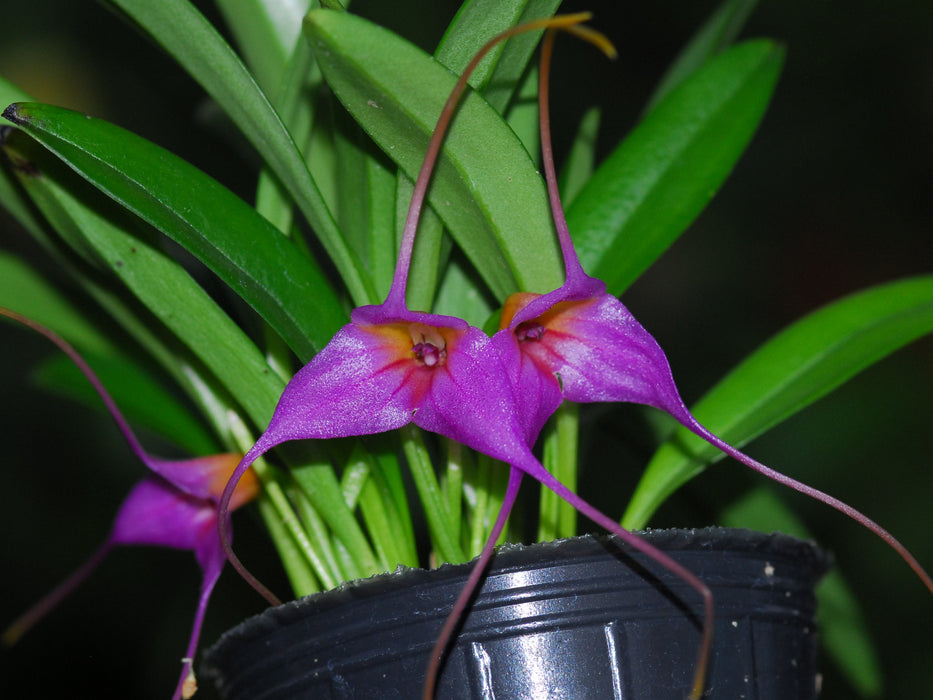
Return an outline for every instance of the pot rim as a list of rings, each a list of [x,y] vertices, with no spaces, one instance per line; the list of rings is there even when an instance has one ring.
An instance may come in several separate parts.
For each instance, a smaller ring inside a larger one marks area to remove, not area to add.
[[[207,653],[209,657],[219,649],[239,639],[263,634],[278,626],[296,609],[314,608],[314,612],[321,613],[352,602],[356,602],[424,584],[441,585],[453,579],[467,577],[476,559],[465,563],[453,564],[445,563],[435,569],[398,566],[395,570],[341,583],[338,587],[308,595],[265,610],[244,620],[223,634]],[[747,529],[714,526],[701,528],[678,528],[648,529],[634,533],[666,552],[723,553],[727,552],[758,557],[767,556],[777,562],[782,559],[795,561],[795,566],[812,573],[811,585],[820,579],[832,565],[833,557],[814,542],[777,532],[767,533]],[[607,552],[629,562],[632,568],[644,570],[648,556],[613,535],[604,534],[597,535],[588,534],[534,544],[507,543],[498,547],[483,580],[511,573],[543,560],[550,560],[553,565],[581,559],[606,557]],[[652,565],[651,575],[674,576]]]

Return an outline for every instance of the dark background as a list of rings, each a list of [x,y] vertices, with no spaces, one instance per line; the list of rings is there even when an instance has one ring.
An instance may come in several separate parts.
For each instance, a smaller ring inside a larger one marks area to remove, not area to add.
[[[792,320],[848,292],[932,269],[933,3],[897,0],[890,2],[761,3],[743,35],[773,37],[787,44],[787,63],[772,106],[746,155],[714,201],[688,232],[627,294],[624,301],[665,347],[688,405],[753,348]],[[9,621],[85,559],[105,536],[117,505],[141,473],[107,418],[35,389],[28,379],[29,367],[52,353],[46,342],[7,324],[0,324],[0,434],[5,456],[0,494],[1,626]],[[928,337],[900,352],[747,447],[760,460],[830,492],[871,515],[898,536],[928,568],[933,568],[933,477],[930,397],[933,393],[933,343]],[[115,552],[88,583],[12,650],[2,652],[1,697],[167,698],[173,688],[197,593],[199,573],[191,555],[147,548]],[[93,1],[6,1],[0,26],[0,72],[38,98],[103,116],[172,149],[248,197],[254,176],[244,162],[218,160],[228,153],[193,118],[203,100],[200,90],[153,47]],[[620,59],[610,65],[590,49],[562,40],[557,54],[554,131],[558,139],[571,133],[584,106],[599,102],[604,108],[604,152],[630,128],[666,64],[716,3],[662,1],[618,4],[567,2],[564,10],[593,9],[595,22],[619,47]],[[863,605],[886,671],[886,698],[926,697],[931,689],[933,599],[896,555],[867,532],[826,507],[790,493],[786,498],[835,557]],[[738,464],[724,461],[676,496],[654,525],[708,525],[725,497],[752,484]],[[355,6],[427,47],[433,46],[453,12],[451,2],[371,2]],[[205,622],[202,648],[238,620],[261,609],[261,601],[229,572],[222,577]],[[270,546],[249,516],[238,518],[238,545],[247,562],[267,561],[266,575],[277,580]],[[583,476],[622,495],[605,507],[614,514],[636,479],[635,468]],[[0,217],[0,245],[40,258],[23,235]],[[850,689],[827,667],[823,698],[851,698]],[[636,464],[647,448],[637,438],[625,448]],[[588,425],[607,433],[604,414],[588,413]],[[206,686],[198,698],[214,696]]]

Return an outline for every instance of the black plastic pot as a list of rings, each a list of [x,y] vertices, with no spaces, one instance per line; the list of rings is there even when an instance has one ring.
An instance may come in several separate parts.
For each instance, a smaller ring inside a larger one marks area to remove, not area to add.
[[[701,602],[694,590],[647,558],[612,539],[585,537],[531,546],[508,546],[500,550],[451,650],[437,689],[440,698],[571,698],[682,699],[688,694],[699,641]],[[430,648],[471,566],[460,564],[431,571],[404,570],[356,582],[268,610],[230,631],[207,653],[204,675],[211,675],[225,700],[261,700],[307,698],[419,698]],[[815,604],[812,587],[828,568],[828,558],[812,544],[782,535],[713,528],[709,529],[652,531],[644,535],[704,580],[715,596],[717,620],[706,697],[733,700],[803,700],[817,696]]]

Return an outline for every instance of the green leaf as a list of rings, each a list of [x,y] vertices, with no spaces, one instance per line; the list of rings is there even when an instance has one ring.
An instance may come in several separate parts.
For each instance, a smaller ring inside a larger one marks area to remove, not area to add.
[[[846,297],[816,311],[793,324],[759,348],[722,380],[693,407],[692,412],[699,422],[728,443],[738,447],[817,400],[856,374],[912,341],[933,331],[933,276],[922,276],[893,282]],[[622,521],[624,527],[641,530],[659,505],[674,491],[702,471],[706,465],[723,455],[714,447],[681,426],[658,450],[644,472]]]
[[[267,94],[275,94],[285,67],[300,35],[301,21],[311,4],[311,0],[217,0],[217,5],[258,83]]]
[[[544,429],[542,465],[564,485],[573,492],[577,492],[578,468],[579,405],[568,401],[561,404]],[[577,534],[577,511],[548,488],[542,488],[540,495],[539,521],[537,541],[542,542],[561,538],[572,537]]]
[[[282,563],[291,586],[297,597],[311,594],[321,590],[321,586],[312,566],[308,562],[304,551],[292,535],[295,530],[287,528],[275,506],[269,498],[259,498],[257,504],[261,517]]]
[[[499,299],[519,289],[549,291],[562,283],[563,273],[543,182],[523,147],[499,115],[477,96],[469,95],[461,104],[438,165],[428,200]],[[342,103],[380,147],[412,178],[417,176],[429,138],[441,108],[456,81],[449,72],[424,53],[395,34],[349,14],[315,9],[307,17],[304,25],[326,80]]]
[[[352,452],[350,461],[344,467],[341,483],[346,498],[348,485],[356,492],[353,501],[357,505],[369,532],[381,566],[386,570],[393,570],[399,565],[418,566],[417,555],[413,545],[414,539],[411,520],[400,518],[390,487],[378,459],[364,448],[361,443],[357,443]]]
[[[223,432],[230,404],[226,402],[219,406],[216,397],[219,387],[209,387],[205,377],[199,377],[192,366],[192,359],[187,351],[166,335],[150,315],[128,298],[120,284],[107,280],[68,249],[47,222],[29,231],[54,261],[121,329],[118,335],[114,334],[112,325],[109,333],[102,333],[101,329],[87,321],[85,312],[63,300],[45,280],[38,279],[38,283],[47,286],[44,291],[24,277],[1,266],[6,284],[0,283],[0,305],[16,310],[57,332],[82,352],[119,357],[119,362],[136,364],[138,372],[153,375],[153,368],[136,355],[137,347],[125,347],[124,342],[130,337],[151,356],[198,404],[213,421],[213,426]]]
[[[867,623],[854,594],[839,571],[833,570],[828,573],[816,590],[818,605],[817,610],[821,641],[831,658],[857,691],[865,697],[879,697],[882,690],[882,676],[880,663],[869,632]],[[805,539],[813,539],[804,525],[769,487],[757,487],[727,508],[720,517],[721,524],[728,527],[743,527],[765,532],[775,531]]]
[[[559,187],[562,200],[566,208],[570,207],[581,189],[589,180],[592,175],[596,157],[595,152],[601,118],[601,112],[599,108],[591,108],[583,116],[559,177]]]
[[[373,290],[357,257],[347,246],[302,157],[291,136],[267,98],[244,65],[216,30],[187,0],[110,0],[146,31],[197,81],[228,115],[271,168],[302,211],[334,263],[357,304],[375,302]]]
[[[458,542],[458,534],[453,528],[451,515],[448,510],[444,491],[438,482],[431,459],[419,428],[409,424],[401,429],[403,449],[415,486],[424,509],[432,544],[433,554],[438,563],[460,563],[468,560]]]
[[[111,355],[98,355],[84,351],[82,355],[90,364],[131,424],[145,427],[173,442],[193,455],[208,455],[220,451],[217,441],[208,431],[203,421],[164,388],[151,374],[144,371],[137,365]],[[42,364],[35,373],[38,383],[47,390],[79,401],[96,410],[105,411],[100,398],[84,376],[69,358],[59,355]]]
[[[668,68],[648,102],[644,113],[650,112],[664,97],[687,77],[711,58],[723,50],[733,42],[757,4],[758,0],[725,0],[699,29]]]
[[[453,72],[458,73],[462,72],[480,48],[492,37],[516,24],[528,0],[468,0],[462,4],[438,45],[434,55],[437,60]],[[499,44],[490,51],[475,69],[469,80],[469,84],[475,89],[482,91],[491,77],[505,44]]]
[[[85,184],[32,141],[20,144],[33,152],[14,150],[12,144],[7,144],[6,151],[18,159],[28,159],[33,169],[27,172],[20,170],[22,182],[42,212],[72,247],[87,248],[185,345],[205,364],[259,425],[265,425],[284,386],[281,380],[270,371],[259,350],[179,264],[157,247],[151,232],[138,220]]]
[[[344,500],[340,485],[330,465],[325,463],[305,464],[296,465],[293,461],[292,473],[296,481],[313,506],[325,521],[337,538],[346,545],[352,559],[352,565],[356,568],[351,573],[350,578],[356,578],[370,576],[381,570],[374,552],[362,529]]]
[[[771,41],[759,40],[742,43],[717,56],[671,92],[608,157],[573,202],[566,215],[582,265],[593,275],[605,281],[612,294],[620,295],[655,259],[660,256],[699,214],[729,174],[759,124],[775,86],[783,60],[783,50]]]
[[[461,73],[479,49],[499,33],[522,23],[552,15],[561,0],[467,0],[460,8],[444,35],[435,53],[435,59],[455,73]],[[515,90],[542,33],[538,31],[520,35],[493,48],[477,67],[469,80],[471,87],[483,92],[488,102],[500,113],[504,111]]]
[[[3,115],[29,134],[95,186],[190,251],[251,305],[285,340],[304,361],[322,348],[345,321],[345,315],[321,271],[274,227],[223,186],[189,164],[157,146],[114,125],[58,107],[30,103],[12,105]]]
[[[438,313],[459,317],[464,319],[472,325],[483,329],[493,310],[489,302],[482,294],[482,289],[464,268],[465,262],[462,258],[454,256],[449,261],[444,271],[444,275],[438,290],[435,308]]]
[[[206,431],[203,421],[194,420],[179,403],[168,407],[171,399],[154,380],[153,367],[141,361],[134,353],[116,344],[87,318],[87,311],[72,304],[47,280],[41,277],[25,262],[0,250],[0,305],[16,311],[52,329],[73,345],[88,359],[131,421],[151,427],[170,438],[193,454],[206,454],[215,450],[214,440]],[[138,308],[130,312],[122,298],[126,294],[116,295],[95,274],[94,279],[54,247],[44,225],[27,228],[79,285],[114,317],[193,397],[200,398],[187,373],[188,368],[181,348],[168,348],[154,336],[147,322],[137,318]],[[85,378],[74,370],[76,392],[87,392],[88,404],[100,407],[98,398],[88,386]],[[134,403],[144,395],[145,408],[153,411],[134,411]],[[67,382],[56,377],[54,389],[67,388]],[[120,370],[116,376],[110,376],[114,366]],[[130,378],[125,389],[122,381],[128,374]],[[45,383],[49,378],[42,374],[39,380]],[[74,367],[66,361],[66,367]]]
[[[483,95],[487,102],[498,112],[505,113],[510,104],[534,53],[543,32],[527,32],[514,37],[504,44],[491,76],[484,82]],[[508,7],[509,3],[498,3],[487,0],[485,9],[491,18],[496,13],[502,13],[498,26],[500,31],[508,27],[551,16],[555,13],[560,5],[561,0],[527,0],[523,3],[514,3],[523,5],[521,12],[510,24],[502,23],[506,16],[512,18],[515,7]],[[488,34],[486,40],[492,37]]]
[[[54,328],[56,332],[81,351],[101,355],[113,355],[116,351],[111,341],[92,324],[86,320],[81,312],[53,285],[39,274],[25,261],[5,251],[0,250],[0,305],[17,312],[49,328]]]
[[[307,152],[307,145],[315,120],[316,106],[322,101],[312,98],[322,82],[320,72],[314,64],[310,48],[305,40],[301,39],[295,43],[294,49],[279,73],[277,89],[271,92],[273,103],[289,131],[297,141],[300,148]],[[287,190],[267,164],[260,172],[256,196],[256,210],[287,235],[291,233],[294,214],[294,203]],[[312,169],[311,176],[320,189],[321,183]]]
[[[475,53],[496,34],[524,21],[550,15],[560,0],[469,0],[463,4],[442,38],[434,55],[436,60],[453,73],[461,73],[467,66]],[[481,91],[492,107],[501,113],[509,106],[541,32],[529,36],[520,35],[490,51],[473,72],[468,81],[470,86]],[[429,205],[422,213],[408,283],[408,302],[414,308],[430,308],[437,292],[438,280],[446,267],[450,248],[448,237],[444,236],[444,226],[433,209]],[[398,207],[401,212],[401,219],[397,229],[401,234],[414,182],[403,172],[399,172]],[[516,110],[511,109],[509,123],[514,128],[513,116]],[[533,138],[537,139],[537,125],[535,121]],[[474,295],[480,291],[475,288],[471,290]]]
[[[26,198],[22,197],[22,192],[15,182],[16,178],[10,170],[7,163],[0,160],[0,207],[6,210],[23,226],[31,231],[38,229],[40,224]],[[0,76],[0,108],[4,108],[11,103],[32,100],[29,96],[14,85]],[[0,141],[3,141],[3,129],[0,127]]]

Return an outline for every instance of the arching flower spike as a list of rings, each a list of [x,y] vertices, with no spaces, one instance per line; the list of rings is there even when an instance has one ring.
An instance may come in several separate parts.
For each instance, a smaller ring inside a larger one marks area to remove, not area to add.
[[[661,409],[720,450],[767,477],[829,505],[857,521],[888,543],[908,564],[932,593],[933,580],[906,548],[880,525],[840,500],[767,467],[717,437],[698,422],[684,404],[675,385],[667,358],[659,345],[617,298],[607,293],[605,283],[586,275],[576,255],[559,197],[550,136],[548,110],[548,74],[554,36],[551,31],[543,39],[539,89],[542,155],[551,205],[566,270],[565,284],[545,295],[517,294],[508,299],[502,315],[501,330],[493,337],[518,391],[542,397],[521,417],[529,432],[538,431],[563,398],[578,403],[616,401],[639,403]]]
[[[705,602],[704,649],[708,648],[712,617],[712,600],[708,588],[695,576],[664,553],[622,529],[620,525],[582,500],[547,472],[529,450],[539,431],[522,418],[522,410],[498,351],[487,335],[458,318],[408,310],[405,301],[406,283],[418,221],[429,179],[446,129],[471,71],[493,45],[521,32],[552,27],[570,27],[589,18],[588,13],[541,20],[510,29],[488,42],[477,54],[462,75],[442,111],[416,181],[392,285],[384,304],[355,309],[350,322],[287,384],[268,427],[234,471],[218,506],[221,540],[231,565],[273,606],[280,601],[242,565],[229,544],[226,527],[230,498],[239,475],[264,453],[285,441],[365,435],[389,431],[411,423],[452,439],[507,464],[512,468],[505,498],[491,533],[437,640],[426,675],[424,697],[432,698],[441,660],[455,626],[487,564],[516,497],[522,473],[530,475],[599,525],[646,553],[697,590]]]
[[[124,545],[150,545],[193,551],[202,571],[202,581],[191,635],[182,662],[184,666],[172,699],[191,698],[197,687],[192,665],[208,601],[226,560],[218,536],[216,505],[226,482],[242,455],[231,453],[186,460],[164,460],[149,455],[142,447],[110,395],[92,370],[74,348],[54,332],[15,312],[0,308],[0,313],[41,333],[63,350],[85,375],[100,396],[136,456],[153,472],[134,487],[121,505],[109,535],[92,557],[57,587],[10,625],[3,633],[3,645],[12,645],[88,577],[114,547]],[[251,471],[240,483],[231,503],[232,510],[253,498],[258,492],[258,484]]]

